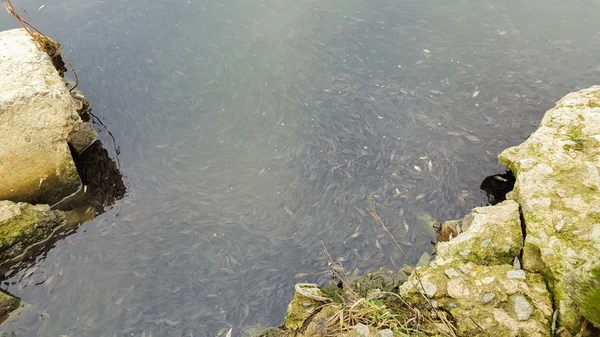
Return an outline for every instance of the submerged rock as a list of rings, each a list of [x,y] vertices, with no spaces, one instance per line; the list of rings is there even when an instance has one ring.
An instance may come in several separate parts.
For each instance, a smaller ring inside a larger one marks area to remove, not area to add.
[[[95,134],[87,124],[83,124],[78,112],[82,107],[81,101],[73,98],[50,58],[33,40],[29,34],[21,29],[0,32],[0,176],[2,180],[0,187],[0,199],[33,203],[45,203],[53,205],[81,189],[81,182],[71,155],[69,143],[73,144],[75,149],[81,150],[95,140]]]
[[[0,291],[0,316],[3,316],[9,313],[14,310],[18,307],[20,303],[19,299],[15,297]]]
[[[583,276],[592,282],[597,265],[585,263],[600,255],[600,138],[600,85],[569,94],[560,100],[555,107],[546,113],[539,128],[521,145],[507,149],[499,157],[502,164],[511,169],[517,179],[511,198],[521,205],[526,229],[526,235],[522,261],[524,270],[542,273],[547,281],[554,295],[555,306],[559,309],[558,322],[574,335],[581,328],[582,314],[598,327],[598,310],[599,304],[597,294],[593,295],[584,284],[579,284],[576,289],[568,289],[565,279]]]
[[[17,258],[26,252],[28,248],[34,244],[39,243],[50,237],[56,228],[66,225],[66,219],[63,213],[59,211],[51,210],[48,205],[32,205],[25,203],[16,203],[9,201],[0,201],[0,263],[6,263]]]

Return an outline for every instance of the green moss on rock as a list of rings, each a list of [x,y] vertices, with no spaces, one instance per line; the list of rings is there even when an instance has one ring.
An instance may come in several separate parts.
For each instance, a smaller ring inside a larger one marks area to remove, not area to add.
[[[12,296],[1,291],[0,292],[0,316],[4,316],[19,307],[20,301],[18,298]]]
[[[32,205],[25,203],[16,203],[9,201],[0,201],[0,263],[3,263],[24,253],[28,247],[37,242],[45,240],[57,227],[62,225],[66,222],[61,212],[52,210],[46,205]]]

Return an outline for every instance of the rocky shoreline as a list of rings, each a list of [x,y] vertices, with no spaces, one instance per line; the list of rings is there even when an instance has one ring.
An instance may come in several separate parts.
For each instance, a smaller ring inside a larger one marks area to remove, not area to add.
[[[73,159],[83,156],[88,148],[97,148],[96,134],[90,123],[89,104],[83,95],[63,78],[64,69],[57,69],[52,59],[24,28],[0,32],[0,261],[0,269],[4,273],[11,265],[29,256],[51,241],[57,232],[79,224],[94,217],[100,210],[90,206],[87,200],[91,192],[98,194],[97,187],[82,179],[81,173],[91,168],[83,168]],[[19,299],[0,291],[0,317],[19,307]],[[124,194],[124,186],[117,171],[118,179],[110,179],[113,186],[122,187],[119,192]]]
[[[445,238],[438,243],[435,259],[415,268],[405,283],[385,290],[401,299],[409,309],[439,320],[424,324],[418,332],[454,336],[584,336],[600,326],[600,85],[567,95],[545,114],[540,126],[523,144],[506,150],[499,155],[500,162],[514,174],[515,184],[507,199],[495,205],[476,208],[461,220],[444,222]],[[87,103],[81,94],[72,92],[50,59],[23,29],[0,32],[0,223],[0,266],[10,265],[26,256],[31,249],[48,241],[57,231],[92,218],[99,210],[76,206],[90,185],[82,181],[82,170],[73,160],[97,140],[86,113]],[[282,328],[268,333],[269,336],[325,336],[332,319],[345,320],[344,309],[336,300],[345,294],[304,284],[298,287]],[[376,327],[359,322],[337,336],[392,336],[395,332],[381,324]],[[379,310],[378,294],[387,286],[380,282],[363,293],[353,290],[357,303],[373,305]],[[19,307],[19,299],[0,291],[0,317]],[[122,196],[124,187],[119,179],[110,182]],[[117,171],[112,165],[102,166],[104,171]],[[395,316],[387,309],[380,314]]]
[[[568,94],[546,113],[538,129],[522,144],[503,151],[499,157],[500,163],[512,171],[516,181],[513,190],[507,194],[507,200],[493,206],[477,207],[462,220],[445,222],[442,226],[449,234],[446,242],[438,242],[436,255],[432,261],[414,269],[409,278],[394,291],[407,306],[431,317],[443,318],[437,323],[426,325],[416,334],[448,336],[596,336],[600,327],[600,174],[600,85]],[[268,331],[264,336],[332,336],[328,328],[345,309],[338,304],[321,303],[317,305],[297,291],[288,308],[288,316],[280,329]],[[335,336],[387,336],[394,332],[375,328],[378,323],[339,328]]]

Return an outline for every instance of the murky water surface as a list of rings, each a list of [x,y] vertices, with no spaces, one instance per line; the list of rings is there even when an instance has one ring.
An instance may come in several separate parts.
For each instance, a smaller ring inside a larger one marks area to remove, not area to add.
[[[471,0],[193,0],[13,1],[16,7],[25,7],[38,28],[60,41],[79,74],[80,87],[92,102],[93,112],[106,126],[96,125],[102,140],[124,175],[129,192],[115,207],[63,239],[35,262],[12,272],[1,287],[22,298],[27,307],[0,326],[0,331],[16,336],[212,336],[227,327],[238,337],[244,328],[255,324],[278,325],[296,282],[326,282],[330,277],[323,247],[348,270],[364,272],[415,262],[422,252],[430,250],[431,237],[418,220],[424,213],[440,219],[458,218],[487,200],[478,185],[487,175],[503,172],[495,157],[503,148],[520,143],[535,129],[544,111],[567,92],[597,83],[600,76],[600,5],[595,1]],[[366,212],[368,195],[377,201],[382,218],[404,250],[403,254]],[[1,14],[0,29],[17,27],[11,16]]]

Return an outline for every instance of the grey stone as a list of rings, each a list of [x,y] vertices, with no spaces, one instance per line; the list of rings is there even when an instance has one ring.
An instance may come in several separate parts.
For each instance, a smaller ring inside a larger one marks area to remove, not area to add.
[[[370,335],[369,327],[361,323],[359,323],[355,325],[354,328],[355,333],[361,337],[369,337]]]
[[[533,312],[533,308],[530,302],[527,300],[525,296],[521,295],[514,295],[513,298],[514,309],[516,316],[519,321],[524,321],[528,320],[531,316]]]
[[[496,296],[494,293],[485,293],[482,297],[482,302],[485,304],[487,304],[491,302]]]
[[[426,281],[421,281],[417,286],[418,289],[429,298],[433,298],[437,292],[438,291],[438,287],[434,284],[430,282]]]
[[[378,331],[377,336],[380,337],[393,337],[394,335],[392,330],[388,329],[386,329]]]

